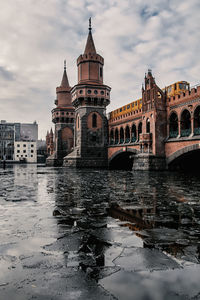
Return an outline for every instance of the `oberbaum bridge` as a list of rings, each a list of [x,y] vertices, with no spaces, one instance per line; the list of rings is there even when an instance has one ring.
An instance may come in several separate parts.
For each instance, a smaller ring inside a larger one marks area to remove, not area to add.
[[[49,157],[45,163],[49,166],[64,166],[81,168],[85,167],[139,170],[149,170],[182,169],[190,167],[199,167],[200,155],[200,85],[190,89],[189,82],[183,81],[174,83],[162,89],[157,85],[150,69],[145,75],[141,98],[111,112],[106,117],[106,108],[110,101],[110,94],[111,88],[103,83],[103,73],[104,59],[96,51],[92,35],[91,20],[89,26],[89,31],[84,53],[77,58],[78,76],[78,82],[74,87],[70,87],[67,76],[65,62],[63,77],[60,86],[56,88],[57,98],[55,102],[56,107],[52,110],[52,120],[55,125],[55,132],[51,131],[47,133],[46,140]]]

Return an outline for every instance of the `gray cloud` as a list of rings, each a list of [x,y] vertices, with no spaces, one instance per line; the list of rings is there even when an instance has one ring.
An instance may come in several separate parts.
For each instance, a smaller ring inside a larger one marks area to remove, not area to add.
[[[32,122],[36,119],[39,124],[39,137],[44,137],[47,129],[52,126],[51,119],[51,110],[54,106],[55,88],[60,84],[63,70],[63,60],[67,59],[67,69],[69,80],[72,87],[77,81],[77,75],[76,58],[83,52],[87,36],[88,18],[92,15],[93,35],[97,51],[105,58],[105,83],[112,87],[112,96],[110,110],[129,102],[136,98],[141,96],[141,86],[145,72],[148,68],[152,68],[158,84],[162,87],[179,80],[186,80],[194,84],[199,82],[200,49],[199,38],[200,26],[199,22],[200,4],[198,0],[170,0],[166,1],[158,0],[126,0],[122,1],[116,0],[101,0],[97,1],[91,0],[12,0],[1,3],[0,20],[0,33],[2,41],[0,51],[0,76],[1,83],[0,104],[0,119],[6,119],[10,121],[19,121]]]

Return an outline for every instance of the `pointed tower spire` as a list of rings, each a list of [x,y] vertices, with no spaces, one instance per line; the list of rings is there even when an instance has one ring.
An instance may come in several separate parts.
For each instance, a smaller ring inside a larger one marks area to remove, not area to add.
[[[62,80],[61,85],[61,87],[69,87],[69,84],[66,71],[66,60],[64,60],[64,71]]]
[[[92,35],[91,19],[91,16],[89,19],[89,29],[88,27],[89,31],[88,36],[85,48],[84,54],[87,54],[91,53],[96,54],[96,51]]]

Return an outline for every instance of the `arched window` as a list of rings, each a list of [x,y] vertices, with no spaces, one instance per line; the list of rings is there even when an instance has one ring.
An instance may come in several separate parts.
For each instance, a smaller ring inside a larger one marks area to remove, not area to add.
[[[113,145],[114,143],[114,133],[113,129],[111,129],[110,134],[110,144]]]
[[[130,129],[128,125],[127,124],[125,131],[125,143],[129,143],[130,141]]]
[[[97,127],[97,116],[98,115],[94,114],[92,116],[92,127],[95,128]]]
[[[140,137],[141,132],[142,134],[142,122],[140,122],[138,126],[138,140]]]
[[[115,130],[115,144],[118,144],[119,142],[119,133],[117,127]]]
[[[134,142],[136,141],[137,137],[136,129],[136,125],[134,124],[132,125],[131,134],[131,141]]]
[[[195,109],[194,114],[194,135],[200,135],[200,106],[199,106]]]
[[[182,112],[181,117],[181,136],[189,136],[191,133],[191,119],[190,112],[186,109]]]
[[[177,137],[178,135],[178,118],[176,113],[174,112],[173,112],[170,117],[169,122],[169,137]]]
[[[124,130],[121,126],[120,131],[120,144],[124,143]]]
[[[151,120],[147,119],[146,124],[146,133],[150,133],[150,121]]]

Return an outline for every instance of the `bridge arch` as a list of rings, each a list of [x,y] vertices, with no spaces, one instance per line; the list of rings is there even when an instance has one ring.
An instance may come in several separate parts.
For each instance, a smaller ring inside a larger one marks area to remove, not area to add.
[[[173,153],[168,157],[167,157],[166,161],[169,169],[192,169],[190,170],[200,169],[200,143],[197,143],[192,145],[186,146],[180,149]]]
[[[138,150],[130,148],[126,148],[126,151],[123,150],[123,148],[114,153],[109,159],[108,164],[109,162],[109,168],[112,169],[119,169],[132,170],[133,162],[133,155],[138,153]]]

